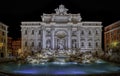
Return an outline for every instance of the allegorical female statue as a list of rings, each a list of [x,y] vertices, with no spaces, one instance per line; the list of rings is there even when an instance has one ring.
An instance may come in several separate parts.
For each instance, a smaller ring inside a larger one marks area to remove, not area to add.
[[[60,50],[63,50],[64,48],[63,40],[61,38],[59,41],[59,45],[58,45]]]

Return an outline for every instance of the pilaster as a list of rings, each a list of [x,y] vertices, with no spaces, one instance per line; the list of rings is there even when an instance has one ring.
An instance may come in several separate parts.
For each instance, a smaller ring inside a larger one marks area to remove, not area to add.
[[[45,49],[46,49],[46,30],[44,25],[43,27],[43,28],[42,32],[43,30],[42,35],[42,48]]]
[[[88,32],[86,28],[84,28],[85,38],[85,49],[89,48],[88,47]],[[85,32],[85,30],[86,30],[86,31]]]
[[[77,32],[77,43],[78,47],[76,48],[80,48],[80,27],[78,27]]]
[[[95,37],[96,39],[95,34],[95,29],[93,29],[92,33],[93,35],[92,37],[93,39],[92,43],[93,41],[93,49],[96,49],[95,44]]]
[[[53,34],[55,34],[54,27],[53,25],[51,29],[52,33],[52,42],[51,40],[52,44],[52,48],[54,51],[55,47],[55,41],[54,43],[55,39],[55,35]]]
[[[72,31],[71,33],[72,29],[72,27],[71,25],[68,29],[68,49],[71,49],[71,37]]]

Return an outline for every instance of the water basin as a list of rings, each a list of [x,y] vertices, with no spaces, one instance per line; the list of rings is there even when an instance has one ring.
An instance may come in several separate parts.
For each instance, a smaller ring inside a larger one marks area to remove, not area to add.
[[[100,63],[83,64],[82,64],[74,62],[61,63],[57,62],[48,62],[50,63],[40,64],[35,65],[33,64],[28,64],[8,63],[0,64],[0,72],[8,74],[17,75],[25,75],[29,76],[32,75],[30,76],[39,75],[37,76],[42,75],[79,75],[77,76],[81,75],[96,74],[102,74],[115,73],[119,73],[120,71],[120,65],[106,62]]]

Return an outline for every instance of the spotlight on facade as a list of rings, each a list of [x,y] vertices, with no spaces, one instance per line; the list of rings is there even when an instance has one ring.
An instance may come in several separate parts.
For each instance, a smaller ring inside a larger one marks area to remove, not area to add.
[[[118,43],[117,41],[116,41],[112,43],[113,47],[116,47]]]
[[[3,45],[3,43],[0,43],[0,49]]]

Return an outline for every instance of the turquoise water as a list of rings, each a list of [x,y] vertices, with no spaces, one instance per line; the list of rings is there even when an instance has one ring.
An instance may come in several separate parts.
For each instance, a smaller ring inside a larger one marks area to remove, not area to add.
[[[78,75],[93,74],[112,73],[116,73],[120,72],[120,65],[106,62],[100,63],[84,64],[79,64],[72,62],[64,63],[50,62],[52,63],[40,64],[35,64],[37,65],[29,64],[24,64],[10,63],[0,64],[0,71],[14,74],[21,74],[28,75],[26,74],[35,75],[71,75],[69,74],[74,75]]]

